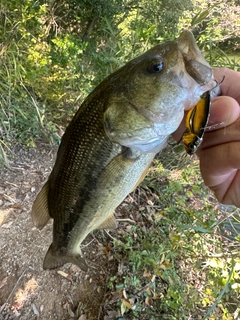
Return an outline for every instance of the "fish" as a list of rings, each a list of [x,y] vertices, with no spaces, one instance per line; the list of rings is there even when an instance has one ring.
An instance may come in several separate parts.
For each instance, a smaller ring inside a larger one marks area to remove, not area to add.
[[[191,32],[183,31],[177,39],[159,44],[129,62],[102,81],[89,95],[81,105],[66,129],[57,153],[56,161],[47,181],[44,185],[34,201],[31,214],[34,225],[41,230],[52,217],[53,221],[53,239],[44,259],[43,264],[43,269],[51,269],[58,268],[67,263],[74,264],[84,271],[88,270],[88,265],[82,255],[80,245],[90,232],[99,229],[113,229],[117,227],[117,222],[114,216],[114,211],[130,192],[134,190],[145,176],[156,154],[166,146],[169,136],[179,127],[184,115],[184,110],[188,110],[198,102],[200,96],[205,92],[212,89],[215,84],[212,69],[201,53]]]
[[[210,91],[207,91],[201,95],[200,99],[196,105],[188,111],[186,118],[186,129],[181,139],[183,142],[186,151],[189,155],[193,155],[198,149],[202,142],[204,133],[209,119],[210,113],[210,104],[211,100]]]

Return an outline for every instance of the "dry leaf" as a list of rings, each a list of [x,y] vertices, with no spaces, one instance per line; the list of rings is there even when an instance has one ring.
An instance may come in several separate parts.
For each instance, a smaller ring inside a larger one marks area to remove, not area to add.
[[[67,302],[67,309],[70,316],[74,318],[75,317],[75,313],[74,313],[70,304],[70,303]]]
[[[38,310],[35,304],[33,302],[32,304],[32,308],[34,313],[38,318],[39,316],[40,315]]]
[[[143,275],[143,277],[150,277],[151,275],[150,271],[146,269],[145,268]]]
[[[71,281],[72,281],[72,276],[60,270],[58,270],[57,273],[67,279]]]
[[[15,296],[13,306],[14,308],[19,309],[23,307],[25,303],[31,296],[38,286],[38,284],[34,278],[33,278],[26,282],[23,288],[20,287],[15,294]]]
[[[134,305],[134,300],[132,299],[128,299],[127,296],[125,289],[123,289],[122,293],[122,297],[121,302],[122,300],[121,307],[121,315],[123,315],[125,313],[126,309],[134,310],[137,307],[135,306]]]
[[[153,300],[151,298],[147,297],[146,297],[145,301],[146,305],[147,305],[151,307],[153,307]]]
[[[10,221],[10,222],[3,224],[1,227],[5,229],[9,229],[13,223],[13,221]]]
[[[111,247],[107,245],[106,247],[105,245],[105,249],[108,253],[109,252],[113,249]]]
[[[161,260],[159,262],[160,265],[164,262],[165,258],[165,254],[163,253],[161,257]]]
[[[11,208],[18,209],[22,209],[22,205],[18,203],[11,205]]]
[[[151,282],[154,282],[156,277],[156,275],[152,275],[151,280]]]
[[[133,310],[137,307],[132,303],[134,303],[133,299],[127,299],[129,300],[126,299],[122,299],[122,304],[127,308]]]
[[[126,310],[126,307],[124,303],[121,303],[121,315],[123,316]]]
[[[127,299],[127,295],[125,289],[123,289],[122,293],[122,297],[125,299]]]
[[[7,282],[8,276],[7,276],[1,280],[0,283],[0,290]]]
[[[150,296],[152,295],[151,289],[148,287],[145,291],[149,297]]]
[[[164,296],[162,293],[159,295],[158,295],[154,293],[153,297],[151,298],[154,300],[162,299]]]

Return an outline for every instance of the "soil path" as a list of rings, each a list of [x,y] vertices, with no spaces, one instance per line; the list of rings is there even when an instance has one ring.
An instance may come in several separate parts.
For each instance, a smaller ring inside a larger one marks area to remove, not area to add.
[[[114,268],[104,252],[104,247],[93,236],[89,236],[84,243],[86,247],[84,253],[88,262],[90,261],[89,273],[83,273],[75,266],[68,264],[59,270],[49,271],[43,271],[42,266],[43,259],[51,242],[52,234],[52,226],[50,222],[41,232],[33,226],[30,215],[31,207],[37,194],[50,172],[55,160],[56,148],[41,144],[36,148],[26,151],[19,148],[15,152],[14,160],[10,162],[11,170],[1,168],[0,179],[0,320],[17,319],[25,320],[36,319],[77,319],[81,320],[112,319],[114,312],[104,316],[101,311],[101,305],[106,299],[106,285],[109,275],[105,271]]]

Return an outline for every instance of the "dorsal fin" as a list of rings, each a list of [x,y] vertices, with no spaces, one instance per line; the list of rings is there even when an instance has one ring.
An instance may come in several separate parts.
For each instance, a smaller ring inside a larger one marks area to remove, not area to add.
[[[38,195],[37,196],[33,204],[32,210],[31,214],[34,225],[38,228],[41,229],[46,225],[50,218],[48,207],[48,192],[49,188],[48,181],[42,188]]]
[[[109,215],[111,216],[107,216],[109,217],[105,220],[104,221],[101,225],[96,228],[97,229],[116,229],[117,227],[117,222],[113,214]]]

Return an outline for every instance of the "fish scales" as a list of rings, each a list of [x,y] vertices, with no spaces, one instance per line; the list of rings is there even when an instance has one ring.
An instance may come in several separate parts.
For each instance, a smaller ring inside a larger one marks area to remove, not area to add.
[[[91,231],[102,228],[114,228],[117,224],[113,214],[114,210],[144,177],[155,155],[165,146],[168,136],[177,129],[182,120],[184,111],[196,104],[202,94],[215,86],[211,68],[205,60],[196,45],[194,38],[190,32],[184,31],[178,39],[158,45],[137,58],[131,61],[104,80],[87,98],[80,107],[67,128],[58,150],[56,162],[48,180],[38,195],[33,205],[32,216],[34,224],[41,230],[51,217],[53,221],[53,240],[45,257],[43,264],[44,269],[52,269],[63,265],[68,262],[74,263],[82,269],[87,271],[87,264],[81,255],[80,244]]]
[[[49,179],[49,190],[48,197],[49,209],[51,216],[56,222],[54,225],[54,235],[53,242],[58,244],[62,249],[61,254],[68,249],[65,246],[69,235],[79,217],[73,212],[82,212],[82,223],[84,228],[88,222],[89,216],[85,214],[83,209],[86,203],[91,199],[91,195],[95,192],[97,185],[97,181],[104,167],[106,167],[109,161],[122,150],[118,145],[107,139],[103,128],[99,124],[97,111],[101,111],[102,104],[98,104],[98,109],[93,110],[88,108],[84,112],[80,109],[76,116],[70,124],[62,140],[62,148],[58,157],[63,160],[54,169]],[[98,133],[96,138],[92,139],[94,130]],[[64,157],[60,156],[63,151]],[[81,111],[82,116],[78,116]],[[58,172],[62,172],[61,176]]]

